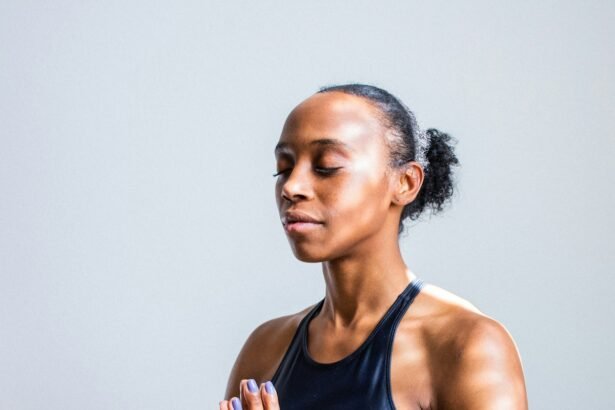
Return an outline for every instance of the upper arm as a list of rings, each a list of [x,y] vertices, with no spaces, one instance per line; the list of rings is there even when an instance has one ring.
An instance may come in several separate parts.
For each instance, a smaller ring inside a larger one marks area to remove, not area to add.
[[[442,397],[446,408],[482,410],[480,409],[527,410],[527,399],[523,372],[520,357],[512,337],[500,323],[488,317],[480,317],[468,332],[462,343],[455,348],[455,352],[450,369],[451,373],[447,385],[443,387]]]
[[[263,370],[264,365],[263,360],[264,355],[257,354],[267,350],[266,344],[267,340],[266,336],[268,329],[272,328],[273,324],[269,321],[260,325],[252,331],[244,343],[231,369],[228,380],[224,397],[227,400],[234,396],[239,397],[239,389],[240,381],[244,378],[253,378],[258,381]]]
[[[289,345],[297,327],[298,321],[297,315],[289,315],[273,319],[263,323],[254,329],[249,335],[239,353],[230,372],[225,393],[225,399],[229,399],[234,396],[239,397],[239,386],[242,379],[253,378],[259,384],[268,380],[272,377]]]

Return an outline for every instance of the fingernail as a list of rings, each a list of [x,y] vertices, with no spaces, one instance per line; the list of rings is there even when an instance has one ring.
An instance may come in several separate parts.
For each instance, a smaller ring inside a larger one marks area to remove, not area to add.
[[[254,379],[249,379],[247,383],[248,387],[248,389],[251,393],[255,393],[258,391],[258,387],[257,384]]]
[[[272,394],[276,393],[275,392],[275,389],[271,381],[267,381],[265,385],[265,390],[266,388],[267,393]]]
[[[233,398],[231,402],[232,402],[232,406],[234,410],[242,410],[242,406],[241,403],[238,398]]]

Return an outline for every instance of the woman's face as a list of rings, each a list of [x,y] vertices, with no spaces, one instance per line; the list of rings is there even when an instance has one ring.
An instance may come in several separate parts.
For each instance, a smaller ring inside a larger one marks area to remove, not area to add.
[[[363,98],[339,92],[327,92],[313,95],[295,108],[289,115],[285,123],[275,152],[277,175],[275,190],[276,200],[281,219],[290,211],[307,214],[321,223],[315,224],[289,224],[284,228],[294,253],[298,259],[308,262],[329,260],[367,249],[382,238],[382,230],[391,230],[390,235],[396,235],[399,221],[399,213],[391,212],[391,196],[394,178],[387,172],[388,150],[385,143],[386,130],[379,121],[377,108]]]

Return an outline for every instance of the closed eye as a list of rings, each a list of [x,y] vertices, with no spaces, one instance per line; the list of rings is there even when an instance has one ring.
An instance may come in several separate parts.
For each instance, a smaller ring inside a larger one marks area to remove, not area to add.
[[[273,174],[273,177],[276,177],[287,172],[289,170],[284,170]]]
[[[339,169],[343,167],[330,167],[328,168],[315,168],[318,173],[325,175],[332,175]]]
[[[319,174],[324,175],[332,175],[339,169],[343,167],[328,167],[330,168],[324,167],[316,167],[315,169]],[[278,172],[274,174],[273,173],[273,177],[276,177],[280,175],[285,174],[291,170],[291,168],[290,168]]]

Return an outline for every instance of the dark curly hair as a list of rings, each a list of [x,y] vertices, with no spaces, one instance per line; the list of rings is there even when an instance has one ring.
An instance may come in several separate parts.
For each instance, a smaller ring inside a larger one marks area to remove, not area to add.
[[[381,120],[386,127],[392,131],[392,138],[387,141],[390,151],[390,166],[394,169],[402,166],[411,161],[416,161],[419,150],[418,144],[420,140],[428,143],[425,153],[424,181],[415,200],[405,206],[400,217],[398,236],[404,231],[404,219],[414,220],[418,219],[426,208],[431,208],[432,214],[442,211],[444,206],[450,199],[454,192],[454,184],[452,167],[460,165],[452,146],[458,142],[449,135],[434,128],[427,129],[423,134],[420,130],[414,114],[397,98],[385,90],[371,85],[353,83],[349,84],[327,86],[320,88],[318,93],[323,93],[337,91],[365,98],[375,105],[382,114]]]

